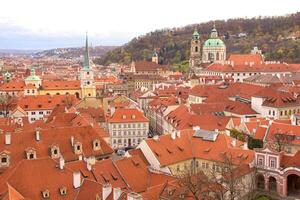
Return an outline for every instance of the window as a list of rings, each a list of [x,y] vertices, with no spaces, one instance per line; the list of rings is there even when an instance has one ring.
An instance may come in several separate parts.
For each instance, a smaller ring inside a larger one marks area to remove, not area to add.
[[[42,190],[42,194],[43,198],[44,198],[48,199],[50,196],[49,190],[47,189],[43,191]]]
[[[44,111],[39,111],[39,115],[40,113],[42,116],[43,112]]]
[[[1,163],[7,163],[7,157],[2,157],[1,159]]]
[[[35,149],[31,148],[29,149],[27,149],[26,152],[26,158],[29,160],[36,159],[36,153]]]
[[[35,115],[37,113],[33,111],[33,112],[30,113],[33,115]]]
[[[258,163],[257,161],[258,165],[259,166],[263,166],[264,164],[264,158],[262,157],[258,157]]]
[[[101,148],[100,144],[100,140],[99,139],[95,139],[93,142],[93,147],[94,151],[100,150]]]
[[[270,165],[268,165],[272,168],[276,168],[276,160],[278,160],[274,157],[270,157]]]
[[[58,190],[60,190],[60,194],[62,195],[66,195],[67,191],[66,187],[62,187]]]
[[[81,154],[82,152],[82,144],[80,142],[76,142],[74,146],[74,150],[75,154]]]
[[[209,163],[206,163],[206,169],[210,168],[209,167]]]

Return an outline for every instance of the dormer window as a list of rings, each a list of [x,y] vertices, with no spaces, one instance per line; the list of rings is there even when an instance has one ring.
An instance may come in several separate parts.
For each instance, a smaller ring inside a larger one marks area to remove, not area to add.
[[[26,148],[26,158],[29,160],[36,159],[36,150],[32,148],[28,148],[27,150]]]
[[[50,150],[51,152],[51,158],[58,158],[60,154],[59,147],[55,145],[53,145]]]
[[[95,151],[100,150],[101,146],[100,145],[100,140],[99,139],[95,139],[94,141],[93,139],[93,150]]]
[[[8,167],[10,163],[10,161],[9,163],[10,159],[9,152],[5,151],[3,151],[0,155],[0,167]]]
[[[44,190],[42,192],[42,197],[46,199],[49,199],[50,197],[50,193],[48,189]]]
[[[67,188],[65,187],[60,187],[59,190],[60,194],[63,196],[67,194]]]
[[[74,150],[75,154],[81,154],[82,152],[82,144],[80,142],[76,142],[74,145]]]

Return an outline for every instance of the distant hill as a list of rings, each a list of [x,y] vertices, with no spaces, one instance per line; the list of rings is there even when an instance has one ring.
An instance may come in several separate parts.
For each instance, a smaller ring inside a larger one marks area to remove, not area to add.
[[[36,55],[33,56],[42,57],[46,56],[48,57],[55,56],[53,57],[64,58],[76,58],[82,56],[84,52],[84,47],[80,47],[76,48],[59,48],[41,51],[34,54]],[[91,57],[100,57],[110,51],[114,49],[118,47],[116,46],[96,46],[94,47],[90,47],[89,52]]]
[[[296,62],[300,63],[300,11],[299,13],[284,16],[274,17],[259,17],[248,19],[240,18],[236,19],[222,20],[215,21],[216,27],[220,35],[226,43],[228,55],[232,53],[249,53],[254,46],[257,46],[261,49],[268,60],[278,60],[290,62]],[[103,56],[94,60],[97,64],[109,64],[113,62],[128,63],[132,60],[150,60],[153,49],[155,48],[159,51],[160,63],[171,63],[173,64],[180,63],[189,59],[190,40],[194,29],[197,28],[201,36],[201,42],[203,42],[208,38],[214,22],[211,21],[206,23],[188,25],[184,27],[159,30],[154,31],[142,36],[134,38],[128,43],[123,46],[119,47],[108,52]]]
[[[36,53],[40,51],[41,50],[27,50],[11,49],[0,49],[0,56],[15,55],[28,55]]]

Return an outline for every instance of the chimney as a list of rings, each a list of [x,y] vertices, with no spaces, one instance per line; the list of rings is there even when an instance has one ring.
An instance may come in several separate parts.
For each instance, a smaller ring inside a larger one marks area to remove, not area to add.
[[[61,156],[59,160],[59,167],[61,170],[64,169],[65,161],[63,157]]]
[[[77,172],[73,172],[73,185],[75,189],[79,188],[81,183],[81,176],[79,171]]]
[[[176,132],[174,130],[171,134],[171,139],[174,140],[176,139]]]
[[[83,156],[81,155],[79,155],[78,160],[81,161],[83,160]]]
[[[40,141],[40,132],[41,131],[37,130],[36,129],[35,134],[36,141]]]
[[[88,171],[92,171],[92,166],[88,161],[87,163],[87,167]]]
[[[5,143],[6,145],[10,145],[11,143],[11,133],[9,132],[8,131],[5,135]]]
[[[217,129],[213,130],[217,133],[220,131]]]
[[[195,131],[200,130],[200,126],[194,126],[193,129]]]
[[[73,148],[74,145],[74,136],[71,136],[71,144]]]
[[[158,135],[154,135],[153,138],[154,141],[159,141],[159,136]]]
[[[243,147],[244,150],[248,150],[248,143],[246,142],[244,142]]]
[[[106,200],[109,195],[110,195],[112,191],[112,187],[110,183],[105,183],[103,184],[102,195],[102,199],[105,200]]]
[[[236,147],[236,139],[234,138],[232,138],[232,142],[231,143],[233,147]]]
[[[122,193],[122,191],[118,186],[117,188],[113,188],[113,200],[119,200],[120,197]]]
[[[130,192],[127,196],[127,200],[142,200],[141,194],[140,196],[139,194],[132,192]]]
[[[181,133],[182,132],[178,131],[177,130],[176,135],[179,139],[181,135]]]

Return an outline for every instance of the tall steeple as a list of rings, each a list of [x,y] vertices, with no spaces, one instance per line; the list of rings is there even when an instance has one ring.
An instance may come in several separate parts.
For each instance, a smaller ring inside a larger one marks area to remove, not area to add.
[[[93,66],[90,62],[89,57],[88,35],[86,32],[86,39],[84,55],[83,66],[80,72],[81,93],[80,97],[82,98],[91,97],[96,97],[96,89],[94,81],[94,77]]]
[[[84,69],[88,69],[89,71],[90,67],[89,54],[88,39],[88,35],[86,32],[86,42],[85,46],[84,59],[83,65]]]

